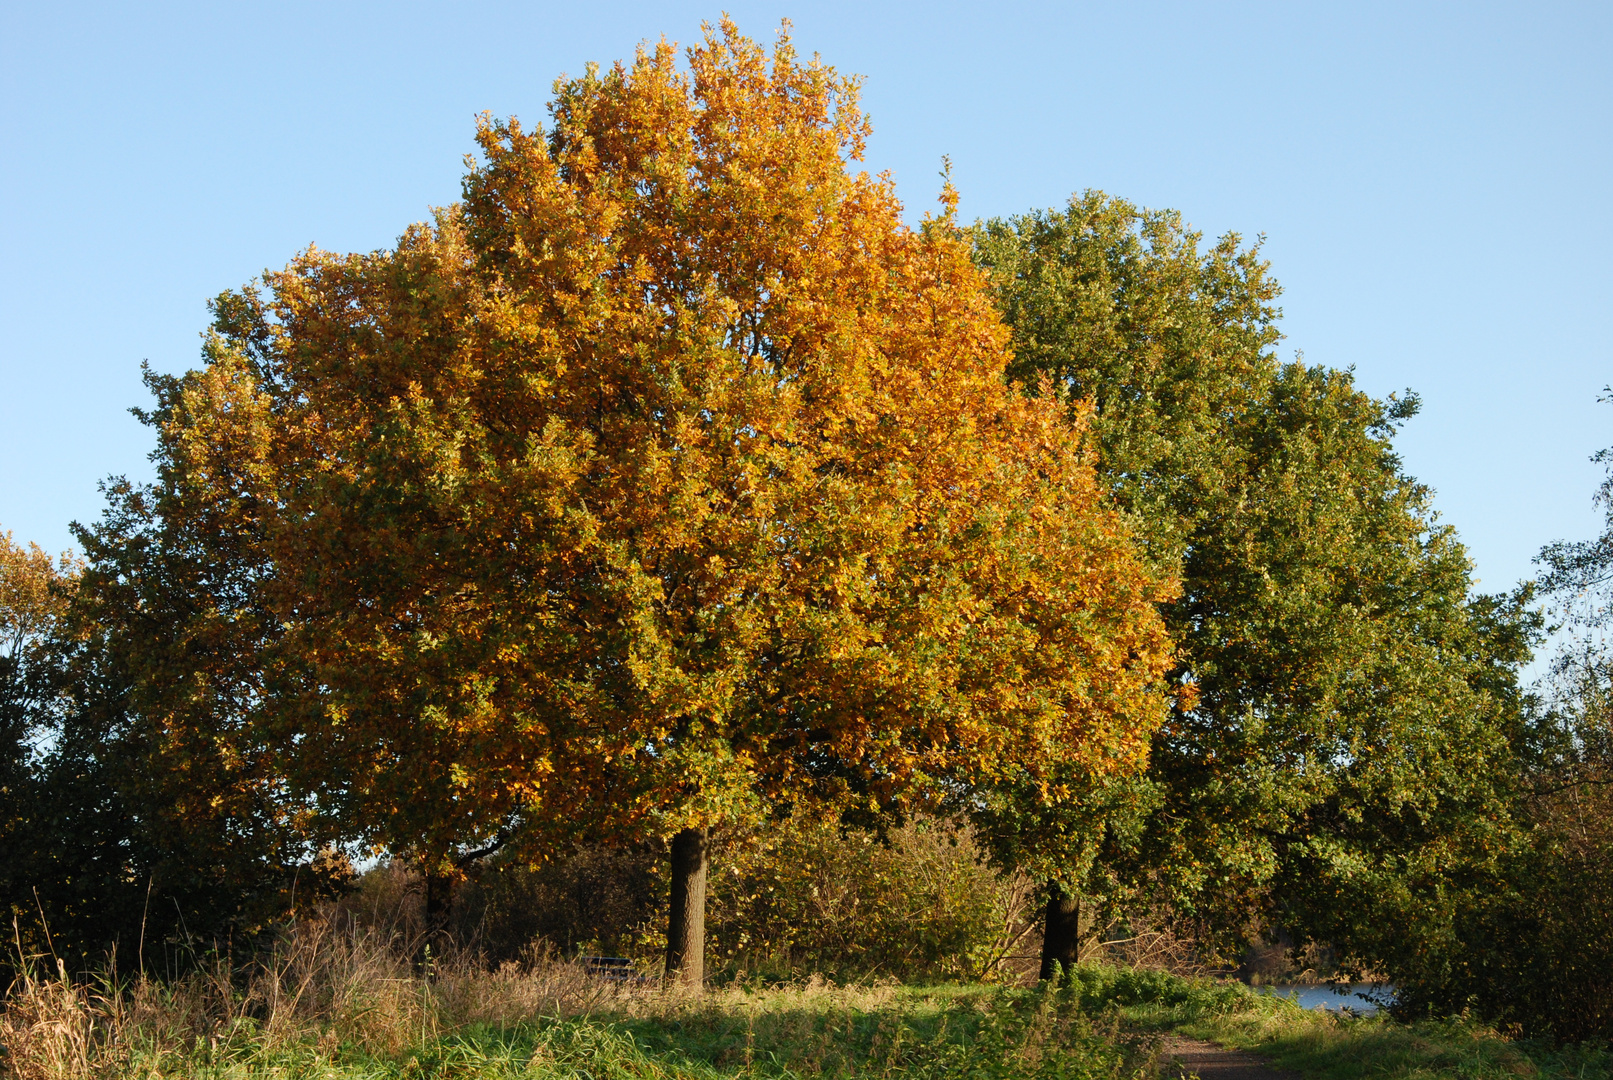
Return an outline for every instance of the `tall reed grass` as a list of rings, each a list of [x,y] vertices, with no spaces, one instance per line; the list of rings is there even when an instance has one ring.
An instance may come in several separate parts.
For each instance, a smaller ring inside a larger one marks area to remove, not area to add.
[[[1149,1071],[1148,1049],[1091,1020],[1072,995],[995,986],[900,987],[894,980],[841,987],[817,977],[783,987],[737,983],[701,994],[663,987],[655,980],[611,984],[577,966],[537,952],[491,969],[468,952],[421,957],[403,935],[380,933],[333,906],[322,917],[288,926],[270,950],[246,964],[214,955],[179,977],[161,980],[109,971],[95,981],[74,982],[63,966],[27,962],[0,1012],[0,1050],[5,1074],[24,1080],[86,1080],[107,1077],[342,1077],[464,1076],[487,1080],[505,1077],[818,1077],[1081,1077],[1093,1080],[1134,1080]]]
[[[507,963],[489,972],[472,956],[454,953],[412,961],[396,938],[333,914],[288,926],[267,954],[242,965],[214,954],[173,980],[120,975],[113,966],[89,983],[71,980],[62,964],[27,957],[0,1014],[0,1060],[9,1074],[28,1079],[185,1074],[202,1065],[270,1058],[293,1050],[354,1051],[377,1056],[395,1055],[452,1029],[475,1025],[505,1025],[540,1015],[559,1016],[587,1013],[620,993],[574,965],[534,957],[528,964]]]

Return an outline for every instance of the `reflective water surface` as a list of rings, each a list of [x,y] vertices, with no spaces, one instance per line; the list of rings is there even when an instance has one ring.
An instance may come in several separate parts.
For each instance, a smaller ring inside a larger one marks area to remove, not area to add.
[[[1282,985],[1259,987],[1260,992],[1296,998],[1300,1006],[1306,1008],[1321,1008],[1336,1011],[1348,1008],[1360,1013],[1370,1013],[1393,1001],[1393,987],[1385,984],[1363,984],[1350,984],[1342,996],[1329,985]]]

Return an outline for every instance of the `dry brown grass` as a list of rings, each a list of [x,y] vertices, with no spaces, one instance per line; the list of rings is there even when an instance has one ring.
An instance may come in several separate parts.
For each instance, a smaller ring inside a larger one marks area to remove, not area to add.
[[[220,958],[172,981],[108,974],[96,984],[74,983],[60,964],[29,962],[8,992],[0,1019],[0,1048],[5,1073],[25,1080],[163,1074],[164,1063],[229,1060],[249,1053],[259,1057],[295,1047],[356,1048],[375,1055],[395,1054],[450,1030],[477,1024],[511,1024],[538,1016],[569,1016],[623,1003],[636,993],[592,977],[577,966],[539,957],[524,965],[509,963],[489,972],[467,954],[428,958],[420,969],[390,937],[334,915],[289,926],[266,956],[239,970]]]
[[[319,1074],[309,1065],[355,1056],[395,1059],[453,1032],[590,1016],[710,1024],[720,1016],[753,1025],[758,1017],[776,1036],[791,1037],[794,1027],[816,1030],[823,1012],[873,1013],[889,1007],[900,991],[894,980],[845,988],[816,977],[786,989],[758,992],[737,987],[697,993],[647,980],[625,984],[604,981],[575,964],[537,953],[490,970],[470,953],[417,958],[406,933],[378,931],[334,904],[321,917],[289,925],[266,955],[242,967],[217,957],[170,981],[109,972],[96,983],[74,982],[59,961],[26,959],[0,1014],[0,1074],[20,1080],[85,1080],[89,1078],[260,1074],[268,1064],[282,1059],[289,1075]]]
[[[491,1080],[571,1077],[583,1069],[597,1075],[691,1080],[788,1074],[837,1080],[867,1076],[938,1079],[969,1063],[993,1062],[985,1075],[1032,1076],[1048,1061],[1084,1062],[1082,1075],[1123,1080],[1145,1073],[1138,1050],[1117,1044],[1114,1031],[1097,1031],[1057,994],[1000,986],[903,987],[893,979],[841,986],[817,976],[779,988],[737,984],[701,993],[663,987],[656,979],[613,985],[551,955],[533,954],[491,970],[473,953],[421,957],[407,929],[384,931],[334,904],[319,917],[288,926],[270,949],[249,964],[216,957],[171,980],[109,974],[94,983],[74,983],[60,963],[25,963],[0,1012],[0,1074],[24,1080],[87,1080],[106,1077],[375,1079],[421,1075],[462,1075]]]

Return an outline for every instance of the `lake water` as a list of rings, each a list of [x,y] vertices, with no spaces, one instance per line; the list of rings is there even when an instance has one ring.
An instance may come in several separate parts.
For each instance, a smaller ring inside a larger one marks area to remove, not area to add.
[[[1348,1008],[1362,1014],[1374,1012],[1393,999],[1393,987],[1382,984],[1351,984],[1344,995],[1337,994],[1330,985],[1282,985],[1261,987],[1259,992],[1297,998],[1298,1004],[1304,1008],[1320,1008],[1336,1011]]]

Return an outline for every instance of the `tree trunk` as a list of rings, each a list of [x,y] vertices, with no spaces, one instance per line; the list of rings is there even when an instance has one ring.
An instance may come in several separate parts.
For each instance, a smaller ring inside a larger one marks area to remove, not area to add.
[[[1055,977],[1055,965],[1059,965],[1066,976],[1079,959],[1080,945],[1080,904],[1078,896],[1069,892],[1057,883],[1049,882],[1039,980],[1049,980]]]
[[[666,969],[667,978],[697,989],[703,985],[704,924],[708,854],[708,835],[706,830],[686,829],[675,835],[671,845],[671,902]]]
[[[454,883],[450,877],[427,869],[423,874],[423,933],[416,951],[416,966],[422,973],[431,974],[431,968],[436,958],[441,956],[446,946]]]

